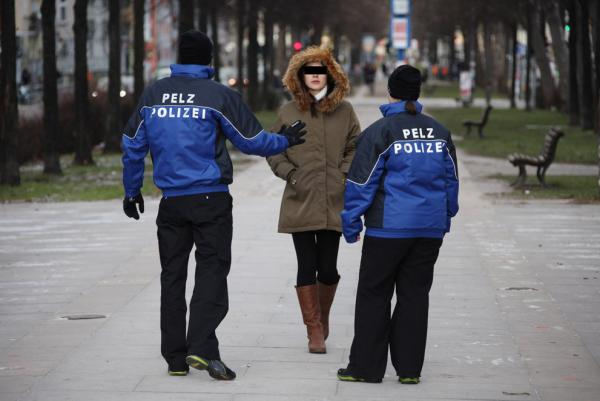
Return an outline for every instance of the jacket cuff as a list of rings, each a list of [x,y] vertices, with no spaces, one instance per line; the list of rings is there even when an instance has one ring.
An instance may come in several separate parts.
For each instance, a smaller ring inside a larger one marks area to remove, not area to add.
[[[277,171],[277,175],[282,179],[286,181],[288,180],[290,174],[296,167],[291,163],[286,163],[278,167]]]

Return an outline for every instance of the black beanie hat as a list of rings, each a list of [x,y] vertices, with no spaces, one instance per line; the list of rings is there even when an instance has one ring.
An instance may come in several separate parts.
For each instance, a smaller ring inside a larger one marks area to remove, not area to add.
[[[388,91],[391,97],[402,100],[416,100],[420,97],[421,73],[417,68],[409,65],[403,65],[398,67],[393,71],[388,80]]]
[[[189,64],[208,65],[211,63],[212,57],[213,43],[207,35],[197,30],[189,30],[182,34],[181,35],[179,41],[179,62],[182,64]]]

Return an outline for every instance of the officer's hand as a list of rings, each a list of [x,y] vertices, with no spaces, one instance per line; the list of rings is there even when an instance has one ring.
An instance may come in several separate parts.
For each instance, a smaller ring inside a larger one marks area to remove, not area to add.
[[[139,220],[140,216],[139,217],[138,211],[136,205],[139,205],[139,212],[144,214],[144,200],[140,192],[139,194],[133,197],[125,197],[123,201],[123,209],[125,214],[130,218],[134,218],[135,220]]]
[[[289,126],[283,125],[279,133],[287,138],[289,143],[289,147],[301,144],[305,142],[305,138],[301,138],[307,133],[304,129],[306,125],[303,121],[298,120],[294,122]]]

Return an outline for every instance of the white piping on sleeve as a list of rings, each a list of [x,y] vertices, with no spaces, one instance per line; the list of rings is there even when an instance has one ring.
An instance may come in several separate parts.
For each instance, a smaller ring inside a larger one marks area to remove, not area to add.
[[[392,146],[393,145],[398,142],[402,142],[399,140],[394,142],[393,142],[381,153],[379,155],[368,177],[365,182],[361,183],[356,182],[349,179],[346,180],[350,182],[351,182],[357,185],[362,186],[366,185],[370,180],[378,164],[380,159]]]
[[[454,168],[455,177],[458,181],[458,177],[457,168],[453,158],[452,157],[446,143],[446,148],[448,152],[448,155],[452,163]]]
[[[131,140],[135,139],[138,133],[140,128],[144,121],[144,119],[142,119],[139,124],[137,128],[133,137],[130,137],[124,133],[122,135],[130,139]]]

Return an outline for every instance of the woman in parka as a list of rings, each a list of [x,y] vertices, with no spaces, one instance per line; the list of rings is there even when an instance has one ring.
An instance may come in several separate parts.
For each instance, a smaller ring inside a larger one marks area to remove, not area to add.
[[[325,341],[329,333],[329,313],[340,277],[337,270],[337,259],[341,230],[340,212],[343,208],[343,196],[346,176],[355,152],[355,142],[361,130],[355,113],[350,103],[344,100],[350,89],[348,80],[342,68],[333,58],[330,51],[316,47],[310,47],[292,56],[282,82],[294,98],[280,108],[275,126],[288,125],[297,120],[306,122],[305,143],[267,159],[275,175],[287,182],[281,204],[278,232],[291,233],[298,262],[296,290],[304,322],[307,327],[309,353],[326,353]]]

